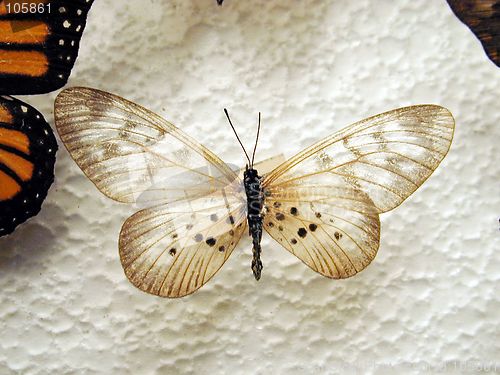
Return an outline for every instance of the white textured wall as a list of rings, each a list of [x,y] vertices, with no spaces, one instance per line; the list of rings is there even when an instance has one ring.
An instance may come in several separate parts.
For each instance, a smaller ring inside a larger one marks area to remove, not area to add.
[[[96,87],[128,97],[160,113],[196,137],[230,163],[244,161],[221,110],[228,106],[246,144],[252,143],[258,111],[264,113],[260,159],[282,151],[288,156],[342,127],[370,115],[409,104],[434,103],[448,107],[456,117],[456,132],[451,151],[434,175],[404,205],[383,216],[380,252],[372,264],[360,274],[345,281],[332,281],[317,275],[266,236],[263,241],[265,269],[261,282],[254,281],[250,268],[250,241],[246,238],[215,279],[189,298],[174,300],[155,298],[134,288],[123,275],[116,244],[121,224],[134,210],[105,198],[86,179],[62,147],[58,156],[56,181],[40,215],[18,229],[14,235],[0,240],[0,374],[18,373],[151,374],[195,373],[246,374],[288,373],[371,374],[458,373],[488,373],[500,372],[500,264],[499,103],[500,71],[485,56],[480,45],[467,28],[453,16],[445,1],[373,0],[349,1],[227,0],[221,9],[212,0],[138,1],[95,0],[70,84]],[[53,122],[52,104],[55,94],[24,98],[39,108]]]

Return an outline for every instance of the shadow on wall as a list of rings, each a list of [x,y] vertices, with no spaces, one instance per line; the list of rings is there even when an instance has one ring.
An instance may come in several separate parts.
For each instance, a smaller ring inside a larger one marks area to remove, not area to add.
[[[18,228],[10,235],[0,238],[0,277],[15,277],[15,273],[24,268],[39,267],[44,257],[49,256],[52,252],[57,251],[57,238],[68,235],[62,222],[65,217],[60,207],[46,202],[42,211],[36,218],[32,219]],[[48,228],[57,228],[57,234]]]

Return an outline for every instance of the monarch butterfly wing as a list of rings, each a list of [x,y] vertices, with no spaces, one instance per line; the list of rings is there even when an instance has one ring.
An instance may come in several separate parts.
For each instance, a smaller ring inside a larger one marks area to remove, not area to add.
[[[393,209],[399,205],[425,181],[436,168],[449,150],[454,130],[454,119],[447,109],[433,105],[423,105],[403,108],[384,113],[353,124],[305,150],[281,165],[265,177],[263,184],[266,194],[265,228],[275,239],[314,270],[330,278],[345,278],[353,275],[367,266],[375,256],[378,248],[380,228],[378,214]]]
[[[189,201],[183,201],[167,205],[161,205],[140,211],[129,218],[122,227],[119,244],[121,261],[126,275],[134,285],[145,292],[164,297],[181,297],[192,293],[211,279],[229,257],[246,228],[245,206],[241,195],[242,191],[234,184],[210,195]]]
[[[86,17],[94,0],[29,0],[24,2],[12,1],[3,1],[0,5],[0,93],[13,94],[38,94],[53,91],[63,86],[67,81],[77,57],[81,38],[86,24]]]
[[[130,203],[139,201],[147,206],[192,199],[211,194],[238,180],[237,174],[233,171],[213,153],[164,119],[141,106],[114,95],[90,88],[71,88],[62,91],[56,98],[55,107],[55,119],[57,129],[62,141],[77,164],[102,193],[115,200]]]
[[[50,187],[54,180],[54,167],[57,144],[51,128],[37,110],[23,102],[7,96],[0,96],[0,236],[6,235],[12,232],[17,226],[38,213]]]
[[[500,66],[500,58],[499,54],[500,40],[500,1],[496,0],[470,0],[466,1],[460,0],[447,0],[450,7],[455,14],[463,23],[467,25],[481,42],[485,51],[490,59],[498,66]]]

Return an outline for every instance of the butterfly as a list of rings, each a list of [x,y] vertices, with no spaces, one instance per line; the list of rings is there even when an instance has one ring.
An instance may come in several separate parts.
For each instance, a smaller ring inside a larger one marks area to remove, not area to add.
[[[62,87],[67,81],[77,57],[81,38],[86,24],[86,17],[94,0],[4,0],[0,5],[0,94],[14,95],[35,94],[47,93]]]
[[[490,59],[498,66],[500,66],[500,58],[499,54],[500,44],[500,1],[496,0],[447,0],[450,7],[455,14],[463,23],[467,25],[481,42],[485,51]]]
[[[260,278],[262,270],[260,242],[264,231],[313,270],[329,278],[338,279],[350,277],[364,269],[374,258],[379,247],[380,231],[379,214],[396,208],[421,185],[439,165],[449,150],[454,132],[454,119],[447,109],[434,105],[417,105],[389,111],[353,124],[316,143],[282,163],[262,177],[254,166],[255,149],[251,159],[238,137],[227,111],[226,115],[248,160],[242,176],[196,140],[163,118],[140,106],[115,95],[94,89],[76,87],[63,90],[55,100],[56,127],[63,143],[76,163],[102,193],[118,202],[139,203],[144,207],[127,219],[122,227],[119,238],[119,254],[125,274],[134,285],[145,292],[164,297],[180,297],[191,294],[211,279],[229,257],[246,231],[252,238],[253,255],[252,268],[256,280]]]
[[[8,96],[0,96],[0,236],[11,233],[15,227],[38,213],[50,187],[54,180],[54,168],[57,143],[53,133],[49,125],[37,110],[23,102]]]
[[[66,83],[77,56],[81,37],[86,23],[86,18],[92,4],[93,0],[39,0],[23,1],[5,0],[0,3],[0,94],[36,94],[47,93],[61,87]],[[48,190],[54,179],[54,166],[57,146],[53,132],[41,113],[26,103],[8,96],[1,96],[0,101],[0,236],[11,233],[17,226],[39,212]]]

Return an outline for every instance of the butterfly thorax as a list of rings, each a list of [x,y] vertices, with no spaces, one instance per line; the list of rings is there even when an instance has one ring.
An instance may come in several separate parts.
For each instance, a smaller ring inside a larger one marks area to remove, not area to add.
[[[253,243],[253,251],[252,270],[257,281],[260,279],[263,266],[260,258],[261,250],[260,244],[262,236],[262,224],[263,226],[262,210],[264,202],[264,195],[261,183],[261,178],[258,174],[257,170],[247,167],[244,173],[244,185],[247,198],[247,218],[249,226],[249,233],[252,237]]]

